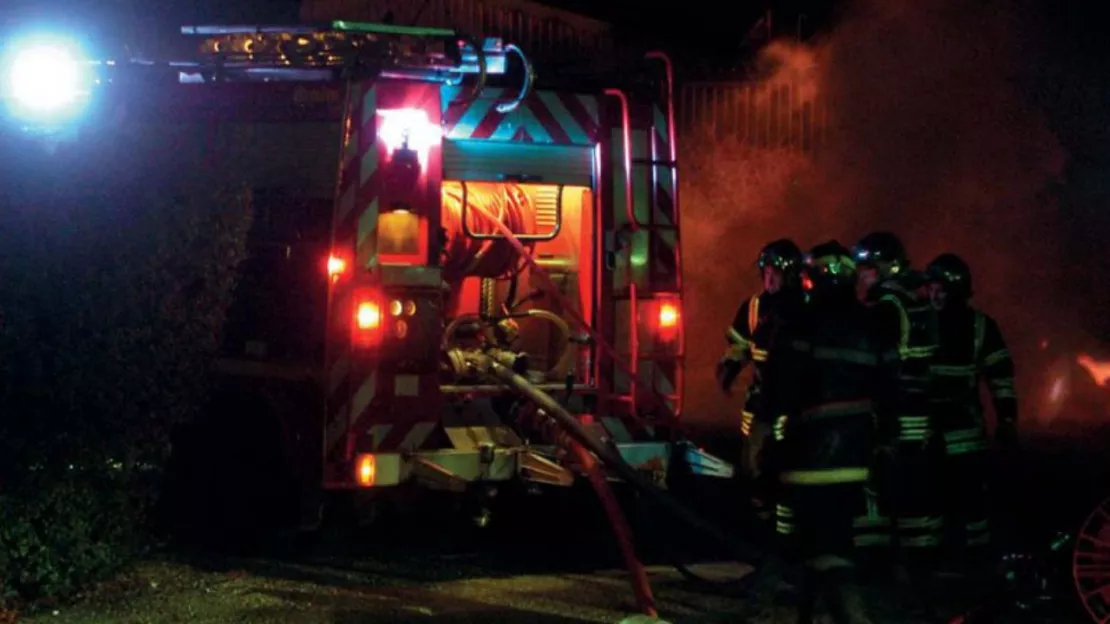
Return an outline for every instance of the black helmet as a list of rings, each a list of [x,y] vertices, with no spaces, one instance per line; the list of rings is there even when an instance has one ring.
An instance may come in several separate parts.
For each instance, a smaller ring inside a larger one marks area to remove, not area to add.
[[[803,255],[799,247],[792,241],[788,239],[780,239],[767,244],[763,247],[757,259],[757,265],[761,271],[768,266],[780,269],[785,274],[796,274],[799,270],[803,259]]]
[[[861,239],[852,250],[852,255],[857,264],[866,265],[889,264],[888,275],[899,275],[909,264],[904,246],[898,237],[892,233],[884,231],[879,231],[868,234]]]
[[[940,255],[929,263],[926,270],[926,274],[930,282],[940,284],[948,297],[964,301],[970,299],[973,293],[972,286],[972,279],[969,266],[963,259],[952,253],[946,253]]]
[[[805,274],[809,282],[809,288],[816,293],[826,293],[838,290],[842,290],[848,293],[854,293],[857,276],[855,263],[848,249],[835,240],[831,240],[814,247],[805,258]]]

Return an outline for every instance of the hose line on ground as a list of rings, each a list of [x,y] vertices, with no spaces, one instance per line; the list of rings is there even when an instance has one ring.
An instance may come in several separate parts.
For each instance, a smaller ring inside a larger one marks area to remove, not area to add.
[[[668,494],[646,479],[620,456],[591,436],[578,420],[549,395],[545,393],[501,363],[483,354],[479,366],[522,396],[532,401],[557,423],[569,436],[592,453],[607,467],[612,470],[621,478],[687,524],[713,538],[739,561],[756,564],[764,559],[763,555],[750,546],[730,536],[684,507]]]
[[[588,450],[575,440],[570,439],[568,445],[585,472],[603,507],[613,530],[630,576],[630,580],[638,608],[646,615],[653,618],[658,617],[654,599],[646,571],[636,554],[632,532],[608,483],[595,458]]]

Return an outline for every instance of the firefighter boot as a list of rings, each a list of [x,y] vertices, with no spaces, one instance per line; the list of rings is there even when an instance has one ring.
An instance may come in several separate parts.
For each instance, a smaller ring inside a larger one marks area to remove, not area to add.
[[[866,613],[864,602],[857,588],[852,581],[851,567],[846,566],[836,566],[821,571],[824,602],[835,624],[872,624]]]

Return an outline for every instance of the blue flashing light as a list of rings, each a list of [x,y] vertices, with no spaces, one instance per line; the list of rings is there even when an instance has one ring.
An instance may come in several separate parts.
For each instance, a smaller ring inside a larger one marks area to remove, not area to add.
[[[87,108],[92,87],[96,79],[92,66],[77,43],[61,37],[36,37],[16,40],[5,45],[0,60],[0,100],[4,103],[9,120],[34,126],[51,126],[66,125],[76,120]]]

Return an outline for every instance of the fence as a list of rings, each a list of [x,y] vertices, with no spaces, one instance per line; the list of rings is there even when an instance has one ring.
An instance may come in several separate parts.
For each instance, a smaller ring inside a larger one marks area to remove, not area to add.
[[[714,137],[732,137],[753,148],[793,148],[809,153],[819,150],[828,140],[828,112],[825,104],[803,78],[798,80],[771,80],[764,82],[721,81],[689,82],[681,86],[676,104],[678,120],[683,136],[693,136],[704,131]]]

